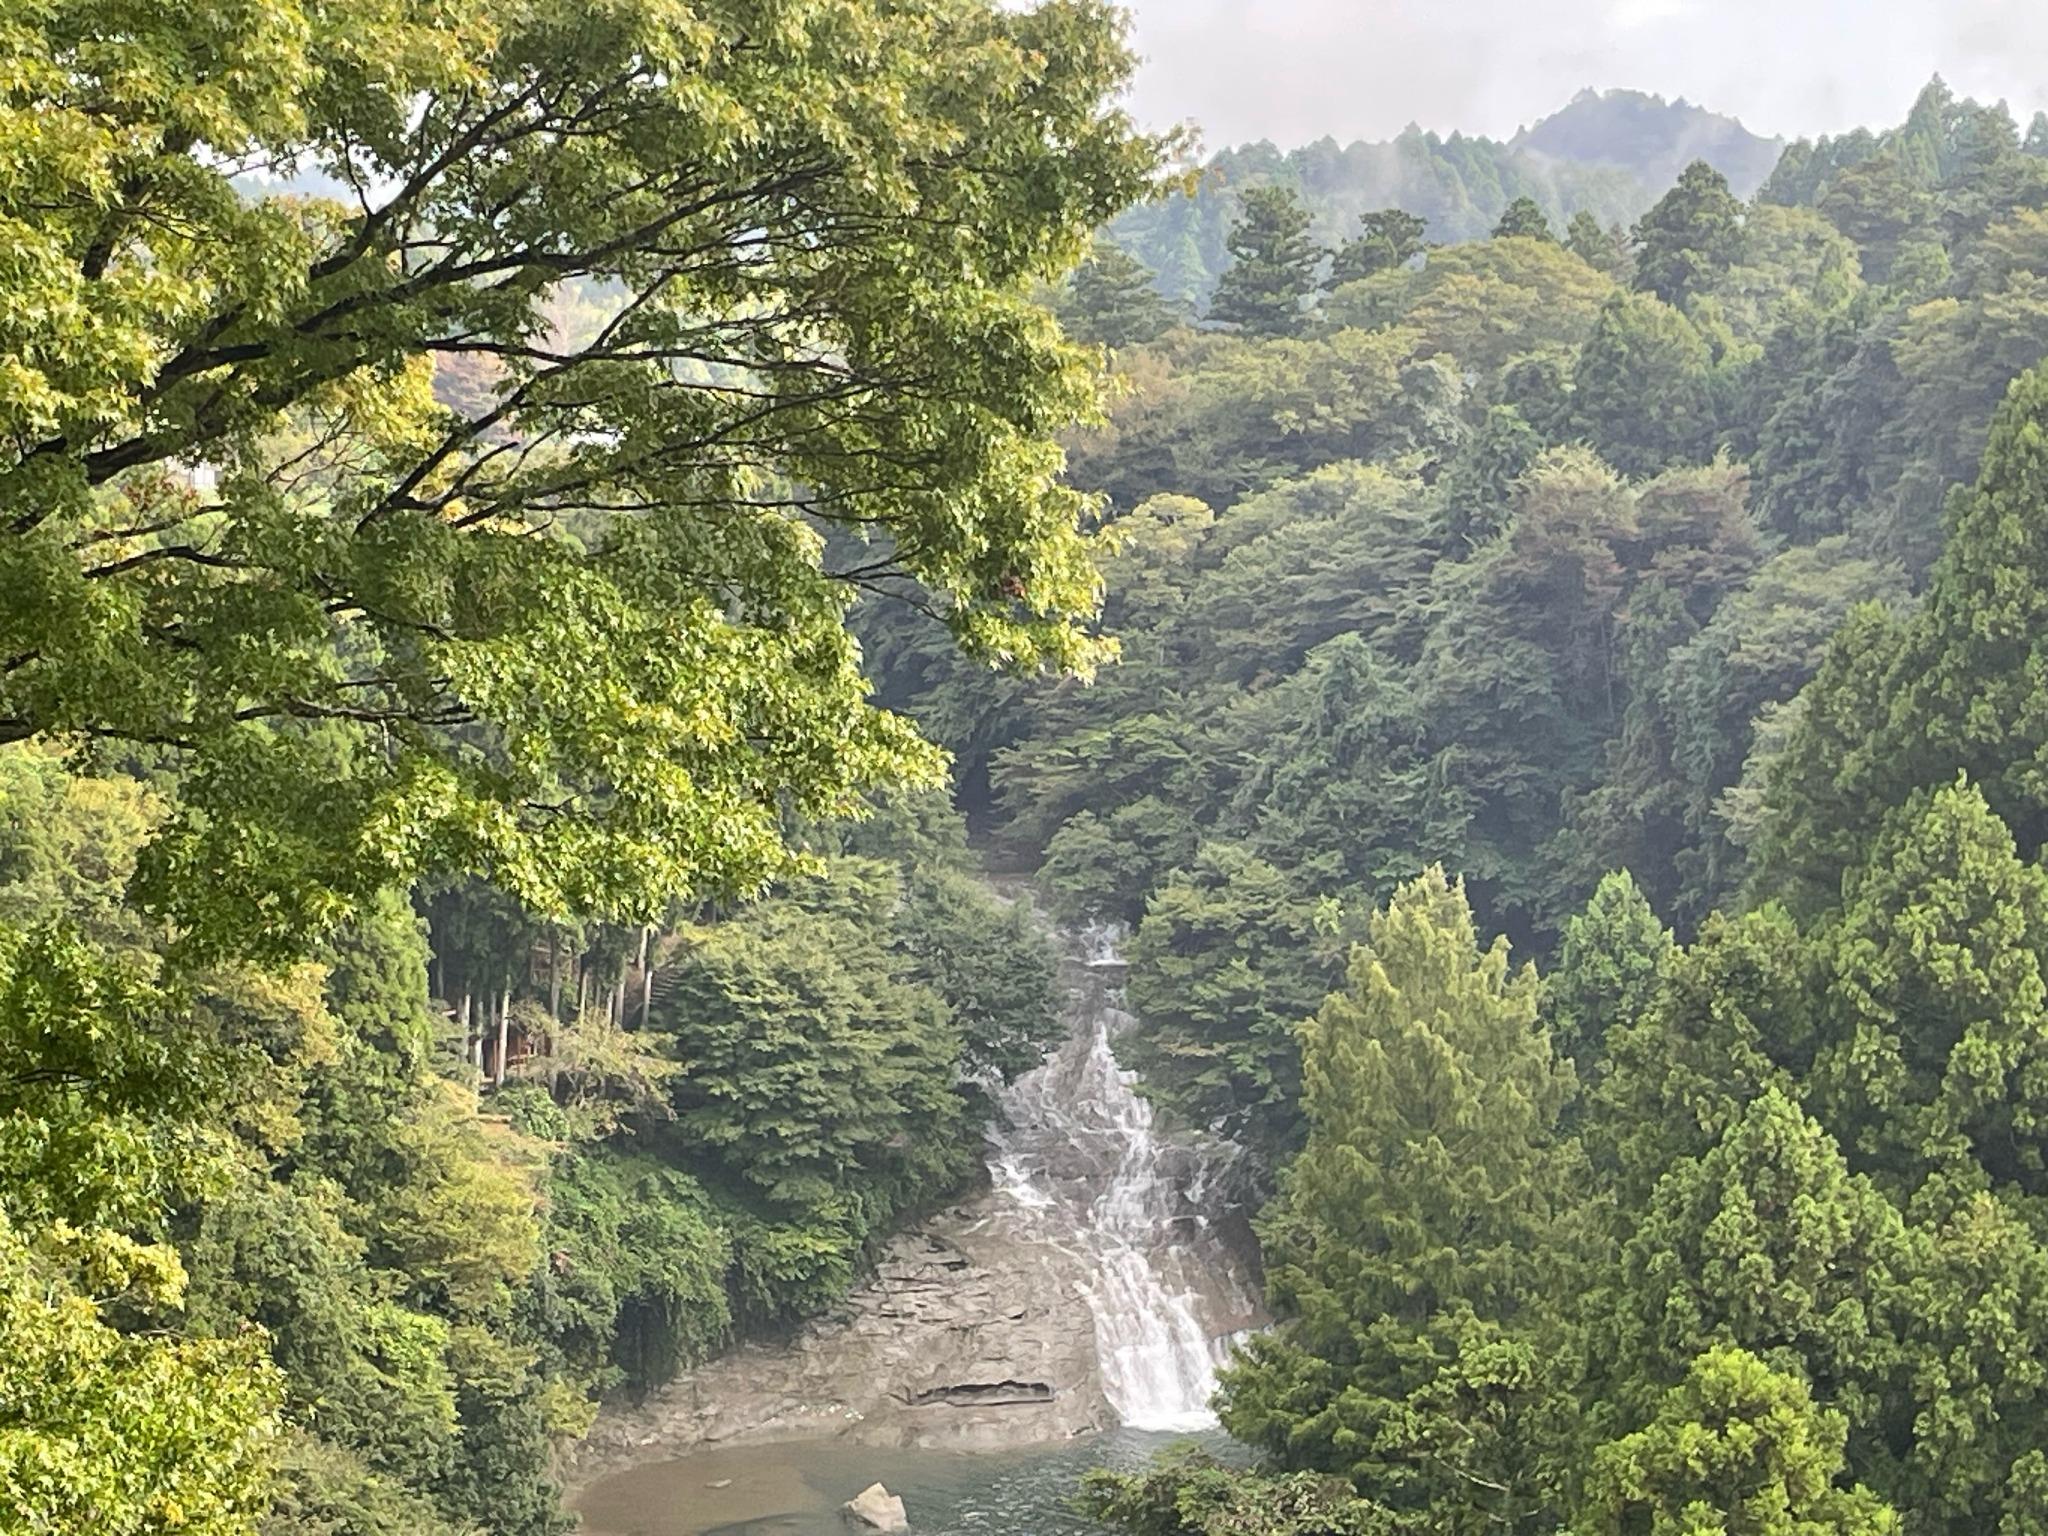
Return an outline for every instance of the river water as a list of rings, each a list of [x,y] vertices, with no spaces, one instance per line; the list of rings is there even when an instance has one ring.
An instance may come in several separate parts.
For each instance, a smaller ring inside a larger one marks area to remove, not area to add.
[[[840,1505],[877,1480],[904,1499],[913,1536],[1099,1536],[1102,1529],[1075,1512],[1072,1504],[1084,1473],[1098,1466],[1133,1472],[1183,1437],[1121,1428],[1054,1447],[971,1453],[864,1448],[834,1441],[804,1441],[700,1451],[677,1461],[646,1466],[608,1478],[585,1492],[578,1505],[590,1536],[850,1536]],[[1214,1431],[1200,1438],[1228,1453],[1229,1448]]]

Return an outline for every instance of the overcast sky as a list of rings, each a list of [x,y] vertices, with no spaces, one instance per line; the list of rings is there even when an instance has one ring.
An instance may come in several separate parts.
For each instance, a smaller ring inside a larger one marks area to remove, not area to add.
[[[2022,122],[2048,103],[2048,0],[1125,0],[1137,19],[1137,45],[1144,58],[1132,106],[1149,127],[1195,119],[1208,149],[1264,137],[1288,147],[1329,134],[1342,141],[1391,137],[1411,121],[1446,134],[1454,129],[1500,137],[1564,104],[1580,87],[1629,87],[1686,99],[1741,118],[1755,132],[1793,137],[1900,121],[1921,84],[1938,70],[1960,94],[2008,101]]]

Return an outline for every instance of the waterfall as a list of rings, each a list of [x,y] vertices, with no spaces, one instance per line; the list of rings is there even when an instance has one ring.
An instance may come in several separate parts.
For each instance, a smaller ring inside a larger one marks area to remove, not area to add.
[[[1069,1031],[1065,1044],[1000,1094],[1001,1124],[991,1133],[990,1174],[1019,1236],[1054,1247],[1074,1261],[1093,1318],[1102,1383],[1111,1407],[1126,1426],[1184,1432],[1211,1426],[1216,1367],[1227,1354],[1233,1332],[1256,1307],[1244,1293],[1239,1266],[1217,1238],[1199,1201],[1225,1149],[1155,1134],[1152,1110],[1114,1058],[1113,1040],[1134,1021],[1120,1006],[1122,966],[1113,931],[1094,929],[1071,938],[1062,967]]]

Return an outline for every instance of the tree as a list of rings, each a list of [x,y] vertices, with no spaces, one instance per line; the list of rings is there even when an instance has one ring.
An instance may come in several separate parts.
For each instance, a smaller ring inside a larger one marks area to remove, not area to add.
[[[1633,263],[1627,233],[1618,226],[1603,228],[1597,217],[1587,210],[1581,209],[1574,212],[1569,221],[1563,244],[1584,262],[1612,278],[1624,279]]]
[[[1469,1532],[1528,1517],[1550,1501],[1538,1430],[1569,1386],[1569,1354],[1552,1328],[1567,1247],[1574,1149],[1555,1134],[1573,1079],[1537,1022],[1539,987],[1533,968],[1510,971],[1504,940],[1480,949],[1463,892],[1434,869],[1399,889],[1352,958],[1349,991],[1331,997],[1302,1033],[1307,1145],[1285,1174],[1280,1202],[1263,1220],[1270,1291],[1281,1329],[1253,1340],[1225,1375],[1221,1408],[1225,1427],[1290,1467],[1339,1472],[1396,1514],[1402,1529]]]
[[[1428,221],[1395,207],[1362,214],[1360,234],[1343,243],[1334,254],[1328,283],[1332,288],[1386,271],[1404,267],[1427,248],[1423,236]]]
[[[1052,433],[1093,409],[1094,383],[1032,298],[1146,182],[1158,149],[1108,103],[1131,65],[1115,16],[1094,4],[1021,10],[974,0],[921,0],[916,11],[809,4],[764,31],[751,9],[466,2],[423,18],[284,3],[229,23],[207,10],[167,9],[134,30],[120,7],[89,0],[16,28],[5,213],[33,255],[11,270],[0,344],[17,372],[0,413],[7,522],[0,538],[0,740],[74,733],[159,746],[186,769],[179,813],[148,861],[149,896],[198,946],[290,948],[382,887],[433,867],[483,870],[542,915],[579,909],[647,916],[680,892],[755,887],[787,863],[776,825],[785,793],[815,810],[843,806],[863,784],[936,771],[904,723],[871,709],[841,617],[850,585],[825,566],[810,520],[845,520],[887,536],[888,560],[919,578],[969,649],[1025,667],[1087,665],[1095,580]],[[434,397],[438,364],[482,359],[491,384],[462,409]],[[240,174],[257,167],[298,170],[332,196],[243,196]]]
[[[2038,509],[2048,504],[2048,368],[2015,379],[1993,425],[1976,486],[1953,499],[1949,538],[1922,607],[1902,622],[1874,611],[1852,620],[1835,642],[1805,697],[1803,720],[1769,778],[1761,864],[1769,877],[1825,898],[1838,891],[1841,873],[1857,861],[1869,831],[1915,790],[1949,783],[1963,772],[2023,849],[2048,843],[2048,791],[2037,766],[2048,747],[2048,699],[2036,684],[2048,652],[2048,541]]]
[[[1298,333],[1305,326],[1307,306],[1316,288],[1316,269],[1323,253],[1308,239],[1309,215],[1294,191],[1284,187],[1253,187],[1244,192],[1240,212],[1227,241],[1233,264],[1225,270],[1210,304],[1208,319],[1254,336],[1286,336]]]
[[[1978,790],[1961,779],[1930,794],[1920,791],[1886,821],[1862,864],[1845,881],[1843,910],[1820,931],[1830,969],[1819,1049],[1809,1075],[1809,1099],[1857,1160],[1904,1203],[1934,1174],[1956,1190],[1990,1184],[2048,1194],[2048,1125],[2037,1097],[2048,1073],[2048,872],[2019,858],[2010,830],[1992,814]]]
[[[261,1339],[195,1340],[120,1330],[109,1317],[121,1302],[161,1317],[181,1300],[183,1276],[173,1253],[103,1245],[96,1254],[74,1237],[32,1244],[0,1211],[0,1399],[0,1527],[23,1532],[89,1531],[122,1536],[255,1536],[276,1452],[278,1380],[262,1357]],[[66,1276],[67,1261],[87,1260],[83,1274]]]
[[[1118,1054],[1144,1075],[1151,1092],[1187,1120],[1247,1143],[1276,1162],[1297,1142],[1301,1068],[1295,1032],[1321,1002],[1337,974],[1335,935],[1319,933],[1320,906],[1272,865],[1236,845],[1210,843],[1155,892],[1129,947],[1129,998],[1144,1026]]]
[[[1511,517],[1517,483],[1534,465],[1543,446],[1540,436],[1514,406],[1492,406],[1476,432],[1468,439],[1450,465],[1444,479],[1444,522],[1453,550],[1475,550],[1503,532]]]
[[[965,1105],[955,1089],[962,1048],[960,1026],[939,994],[921,982],[885,924],[901,893],[896,871],[867,860],[842,859],[796,898],[766,902],[734,921],[687,930],[687,947],[656,1018],[672,1029],[680,1062],[672,1091],[687,1164],[731,1208],[737,1312],[750,1321],[802,1315],[843,1295],[867,1237],[898,1212],[960,1182],[979,1150],[963,1134]]]
[[[1705,161],[1695,160],[1684,170],[1677,183],[1635,226],[1636,265],[1634,286],[1672,305],[1682,307],[1737,263],[1742,252],[1743,220],[1741,205],[1730,192],[1726,178]]]
[[[1836,1139],[1777,1087],[1748,1104],[1709,1151],[1672,1162],[1643,1207],[1624,1208],[1614,1292],[1593,1297],[1595,1331],[1615,1340],[1604,1382],[1618,1403],[1647,1410],[1696,1355],[1722,1344],[1750,1350],[1771,1367],[1812,1381],[1827,1407],[1845,1409],[1859,1435],[1880,1434],[1902,1354],[1903,1315],[1916,1262],[1903,1217],[1868,1178],[1852,1173]]]
[[[1068,289],[1060,295],[1057,308],[1064,329],[1078,340],[1118,349],[1155,340],[1175,321],[1175,311],[1156,289],[1152,273],[1140,262],[1107,239],[1098,237],[1088,258],[1076,269]]]
[[[1716,425],[1716,409],[1711,380],[1712,356],[1698,331],[1684,314],[1648,294],[1618,294],[1606,303],[1580,357],[1574,377],[1574,413],[1577,426],[1616,468],[1630,475],[1650,475],[1677,464],[1703,462],[1711,455]]]
[[[1708,1531],[1733,1536],[1895,1536],[1903,1529],[1897,1513],[1864,1487],[1840,1488],[1846,1430],[1841,1416],[1815,1407],[1804,1383],[1739,1349],[1718,1347],[1697,1357],[1683,1384],[1668,1392],[1648,1426],[1598,1449],[1585,1501],[1573,1528],[1590,1536],[1695,1536]]]
[[[1556,966],[1546,983],[1545,1016],[1558,1051],[1577,1060],[1586,1077],[1603,1053],[1608,1029],[1639,1018],[1654,995],[1661,967],[1673,948],[1672,934],[1658,919],[1626,870],[1604,876],[1584,911],[1565,923]]]
[[[1614,293],[1614,282],[1553,242],[1520,240],[1472,243],[1433,249],[1426,264],[1389,271],[1330,296],[1324,311],[1333,324],[1372,327],[1399,326],[1417,333],[1417,350],[1423,355],[1450,354],[1462,371],[1476,372],[1488,381],[1517,359],[1556,350],[1577,350],[1591,332],[1604,302]]]
[[[1532,197],[1519,196],[1509,203],[1492,231],[1492,238],[1528,238],[1554,242],[1555,237],[1547,217]]]

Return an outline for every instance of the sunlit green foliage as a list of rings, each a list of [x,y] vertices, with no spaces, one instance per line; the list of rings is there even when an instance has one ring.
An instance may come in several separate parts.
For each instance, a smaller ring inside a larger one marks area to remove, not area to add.
[[[1554,1493],[1540,1442],[1573,1386],[1571,1350],[1558,1332],[1576,1157],[1556,1128],[1574,1079],[1537,1022],[1538,984],[1533,968],[1510,971],[1504,941],[1481,950],[1463,894],[1434,870],[1399,890],[1352,958],[1349,990],[1330,999],[1303,1032],[1304,1105],[1310,1132],[1262,1229],[1279,1331],[1253,1339],[1226,1375],[1221,1402],[1225,1425],[1287,1466],[1341,1473],[1394,1514],[1398,1530],[1473,1531],[1536,1514]]]
[[[850,587],[827,566],[814,522],[843,521],[890,536],[890,559],[938,595],[954,633],[979,655],[1019,667],[1088,665],[1096,579],[1052,433],[1093,411],[1093,377],[1031,295],[1084,253],[1091,229],[1142,190],[1159,150],[1107,102],[1130,65],[1116,14],[1090,0],[1019,9],[972,0],[930,0],[913,11],[816,0],[759,29],[748,6],[473,2],[421,12],[291,3],[249,11],[170,9],[130,25],[121,6],[78,0],[17,17],[4,31],[9,289],[0,478],[11,513],[0,548],[0,740],[78,732],[162,747],[185,771],[171,821],[144,860],[150,901],[203,947],[289,950],[387,885],[445,866],[486,872],[537,911],[657,915],[672,895],[757,886],[787,865],[777,819],[785,795],[815,812],[847,810],[865,786],[938,770],[904,723],[872,708],[841,622]],[[432,393],[437,363],[482,361],[489,385],[463,409]],[[329,196],[244,196],[235,177],[266,166],[300,173]],[[549,306],[572,286],[601,293],[590,323],[565,332]]]

